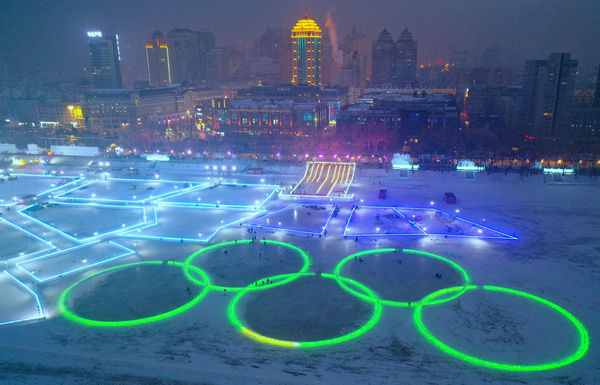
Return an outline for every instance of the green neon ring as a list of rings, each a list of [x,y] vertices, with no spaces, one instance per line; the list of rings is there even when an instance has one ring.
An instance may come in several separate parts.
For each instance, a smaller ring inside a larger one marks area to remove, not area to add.
[[[259,342],[278,346],[296,348],[310,348],[331,345],[347,341],[357,337],[363,334],[374,326],[379,320],[381,316],[383,306],[377,299],[376,294],[366,286],[349,278],[339,277],[348,283],[354,285],[368,294],[374,304],[373,312],[370,319],[362,326],[358,329],[345,335],[329,339],[310,341],[292,341],[273,338],[261,335],[244,326],[237,316],[236,310],[236,306],[243,295],[250,291],[250,286],[246,287],[235,296],[229,304],[228,309],[228,316],[231,323],[245,335]],[[298,277],[303,276],[314,276],[316,273],[303,273],[293,274],[284,274],[269,278],[277,280],[284,279],[288,276],[294,275]],[[332,274],[321,273],[321,277],[338,280],[338,278]],[[273,285],[263,286],[260,288],[269,288]]]
[[[525,365],[512,364],[490,361],[463,353],[445,344],[434,336],[424,325],[422,317],[423,304],[418,304],[414,312],[414,321],[420,333],[432,344],[444,352],[454,357],[472,364],[493,369],[520,372],[542,371],[546,370],[555,369],[567,365],[576,361],[583,357],[589,348],[589,336],[588,332],[582,323],[569,312],[554,303],[540,297],[524,292],[507,288],[495,286],[482,286],[483,290],[501,292],[520,296],[537,302],[547,306],[558,312],[570,321],[575,327],[579,335],[580,341],[579,345],[575,352],[567,357],[553,362],[543,364]],[[432,298],[455,291],[460,290],[460,287],[452,287],[443,289],[430,294],[426,298]],[[466,289],[471,290],[478,288],[474,285],[471,285]]]
[[[76,286],[82,282],[106,272],[138,265],[162,265],[163,261],[146,261],[142,262],[137,262],[111,267],[98,272],[84,278],[78,281],[66,289],[61,295],[58,302],[60,310],[64,317],[78,323],[91,326],[113,327],[134,326],[166,319],[181,313],[191,308],[203,299],[209,291],[210,283],[208,275],[203,271],[193,265],[193,271],[201,276],[204,282],[202,283],[203,289],[199,294],[190,301],[180,307],[164,313],[148,317],[138,319],[119,321],[102,321],[85,318],[78,315],[71,310],[67,304],[68,296],[71,290]],[[180,262],[168,261],[169,264],[183,268],[184,264]]]
[[[410,303],[413,304],[421,303],[424,305],[430,305],[442,303],[450,301],[462,295],[467,289],[470,283],[470,278],[466,270],[456,263],[444,257],[434,254],[418,250],[408,249],[402,249],[403,253],[420,255],[440,260],[450,265],[460,273],[465,283],[461,290],[453,295],[446,298],[428,302],[424,302],[426,298],[430,297],[430,294],[418,301]],[[377,249],[365,250],[351,255],[341,260],[336,266],[334,270],[334,274],[336,277],[343,278],[341,275],[341,269],[346,263],[354,258],[372,254],[387,253],[400,251],[399,249],[393,248],[384,248],[382,249]],[[341,279],[337,282],[343,289],[356,296],[364,300],[372,302],[373,299],[349,287]],[[382,299],[377,299],[384,305],[399,307],[409,307],[409,302],[397,301]]]
[[[311,262],[309,255],[302,249],[294,245],[288,243],[272,240],[263,240],[259,243],[266,244],[272,244],[288,248],[298,253],[303,260],[303,265],[297,273],[283,274],[274,277],[272,278],[279,277],[283,275],[291,275],[268,286],[271,287],[282,285],[290,282],[298,278],[310,268]],[[190,274],[189,268],[194,267],[192,263],[195,258],[206,252],[217,248],[231,245],[252,243],[252,240],[235,240],[215,244],[204,248],[195,252],[188,257],[184,263],[184,272],[189,280],[198,284],[203,284]],[[222,291],[225,290],[232,292],[238,292],[248,287],[252,290],[258,289],[263,287],[237,286],[230,286],[214,285],[210,284],[210,289]]]

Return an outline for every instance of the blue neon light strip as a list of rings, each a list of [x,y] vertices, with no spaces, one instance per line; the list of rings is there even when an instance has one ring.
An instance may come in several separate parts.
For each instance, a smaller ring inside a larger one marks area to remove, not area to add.
[[[546,174],[551,174],[556,173],[568,175],[573,175],[575,172],[573,168],[543,168],[543,173]]]
[[[392,209],[398,212],[410,222],[415,227],[422,232],[422,234],[388,233],[348,233],[348,228],[355,209],[352,210],[349,216],[342,234],[343,237],[374,237],[397,236],[432,236],[437,235],[447,237],[460,237],[467,238],[490,239],[495,239],[518,240],[519,238],[481,224],[474,222],[462,217],[456,216],[433,207],[421,208],[398,207],[386,206],[360,206],[365,208],[388,209]],[[425,211],[430,210],[436,211],[446,215],[485,229],[501,235],[502,236],[485,236],[473,235],[459,234],[431,233],[427,232],[399,211],[403,209],[408,210],[421,210]]]
[[[112,178],[107,178],[105,179],[96,179],[80,186],[78,186],[56,196],[55,198],[66,200],[70,200],[88,202],[100,202],[125,204],[136,203],[143,203],[158,200],[166,197],[173,196],[188,192],[206,184],[202,182],[180,181],[153,179]],[[175,190],[176,191],[170,191],[154,196],[142,199],[112,199],[97,197],[72,197],[65,195],[81,189],[85,187],[103,181],[120,181],[142,183],[159,183],[182,184],[190,184],[190,186]]]
[[[167,197],[168,201],[164,200],[166,198],[159,199],[157,203],[161,205],[176,206],[201,207],[213,207],[211,208],[220,207],[230,208],[251,209],[256,209],[260,208],[278,191],[279,187],[278,185],[243,183],[222,183],[216,186],[212,184],[200,185],[186,191],[182,191]],[[194,192],[198,192],[220,186],[248,186],[269,187],[274,188],[261,203],[257,204],[246,205],[240,204],[224,204],[220,203],[190,202],[183,202],[171,201],[171,199],[184,194]]]
[[[456,169],[458,171],[473,171],[480,172],[485,170],[485,167],[481,166],[457,166]]]
[[[401,165],[392,165],[392,169],[399,170],[419,170],[419,166],[418,164],[414,165],[409,165],[403,164]]]
[[[409,218],[403,213],[396,208],[394,208],[394,212],[395,211],[401,215],[403,217],[415,227],[424,235],[425,235],[429,234],[422,228]]]
[[[27,291],[33,295],[40,310],[41,314],[40,316],[16,320],[0,323],[0,326],[5,325],[17,323],[30,321],[44,319],[46,318],[44,310],[40,300],[38,294],[33,291],[26,285],[21,281],[13,275],[7,271],[3,271],[21,286],[25,288]]]
[[[303,206],[300,204],[293,204],[295,205],[290,205],[264,216],[255,219],[245,224],[249,226],[261,228],[275,230],[282,230],[288,232],[319,236],[319,235],[323,235],[325,230],[333,215],[335,208],[332,208],[327,219],[324,224],[321,228],[319,232],[316,231],[302,230],[282,226],[255,224],[253,223],[254,221],[263,220],[270,218],[277,214],[297,206]]]
[[[154,227],[160,223],[158,214],[156,208],[154,211],[155,223],[146,226],[133,231],[129,231],[126,233],[119,234],[120,237],[152,240],[185,242],[206,243],[211,241],[218,232],[225,228],[238,223],[242,223],[258,215],[266,213],[266,210],[258,211],[250,215],[220,226],[215,229],[208,237],[203,239],[199,238],[174,237],[170,236],[162,236],[144,235],[141,231],[148,228]],[[243,209],[227,207],[223,209],[227,211],[231,210],[248,211]],[[171,205],[161,204],[161,207],[178,206],[180,205]],[[207,210],[203,207],[199,207],[198,210]]]
[[[36,194],[36,197],[41,197],[39,196],[45,195],[57,190],[61,189],[85,179],[85,177],[72,176],[56,175],[41,175],[31,174],[11,173],[11,175],[27,177],[41,177],[63,179],[61,178],[68,179],[73,179],[72,181],[61,185],[56,186],[42,192]],[[0,207],[11,207],[19,204],[19,200],[8,203],[0,203]]]
[[[123,249],[125,253],[88,265],[77,268],[60,273],[53,276],[41,279],[32,272],[22,265],[37,260],[50,258],[76,250],[91,246],[99,243],[100,239],[96,241],[76,246],[49,254],[25,261],[16,263],[16,265],[37,281],[43,283],[60,277],[65,276],[103,264],[117,259],[126,257],[135,254],[136,251],[112,241],[109,241],[109,243],[119,248]]]
[[[2,221],[15,228],[29,235],[42,242],[48,246],[48,248],[43,249],[32,252],[27,254],[21,255],[2,261],[2,262],[6,263],[16,259],[23,258],[31,257],[31,256],[52,250],[56,248],[51,242],[40,237],[24,228],[13,223],[5,218],[0,217],[0,221]]]
[[[124,206],[101,204],[90,202],[84,203],[64,202],[53,202],[51,203],[63,206],[84,206],[105,207],[121,209],[142,209],[143,222],[113,230],[86,238],[81,239],[63,231],[24,212],[26,210],[34,206],[28,206],[18,211],[22,215],[35,221],[45,227],[53,231],[55,231],[72,241],[79,243],[85,243],[114,234],[118,234],[127,231],[143,227],[147,225],[147,217],[146,208],[143,206]]]

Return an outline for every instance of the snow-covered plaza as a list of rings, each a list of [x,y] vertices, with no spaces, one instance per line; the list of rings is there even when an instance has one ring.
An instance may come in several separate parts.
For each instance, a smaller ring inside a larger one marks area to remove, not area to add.
[[[600,204],[600,180],[567,174],[558,182],[550,176],[476,173],[468,179],[463,172],[413,172],[355,167],[343,200],[332,194],[307,197],[288,194],[294,186],[312,179],[306,168],[264,162],[262,176],[243,172],[254,165],[238,161],[236,171],[219,177],[211,173],[213,163],[160,163],[160,176],[130,178],[125,171],[132,167],[143,169],[145,163],[115,160],[109,177],[97,175],[76,164],[52,168],[59,175],[80,175],[79,179],[56,176],[25,176],[0,184],[0,196],[8,204],[0,209],[0,382],[36,384],[122,383],[283,384],[600,384],[598,336],[600,332]],[[445,192],[456,194],[456,204],[443,201]],[[333,168],[330,184],[340,183]]]

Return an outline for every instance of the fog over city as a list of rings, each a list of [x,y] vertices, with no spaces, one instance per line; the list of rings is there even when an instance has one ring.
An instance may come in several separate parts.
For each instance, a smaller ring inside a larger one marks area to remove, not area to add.
[[[315,19],[324,25],[326,13],[330,11],[341,37],[355,27],[372,39],[386,26],[395,38],[406,26],[420,43],[419,64],[446,58],[453,52],[467,49],[482,51],[491,47],[499,48],[501,64],[520,70],[525,58],[543,58],[552,52],[569,51],[580,60],[581,67],[587,69],[595,65],[599,59],[600,43],[599,35],[600,3],[596,1],[578,0],[486,0],[474,1],[410,0],[394,1],[324,0],[320,1],[236,0],[215,1],[193,0],[148,1],[138,0],[119,1],[115,0],[101,1],[82,0],[56,1],[44,0],[18,1],[2,0],[0,19],[0,60],[11,60],[28,69],[39,70],[41,62],[50,77],[68,77],[87,65],[85,31],[93,29],[119,34],[122,40],[123,62],[135,69],[136,75],[144,76],[144,53],[141,46],[155,28],[167,31],[173,28],[210,29],[216,36],[218,45],[248,45],[259,36],[267,26],[288,28],[303,11],[305,3]]]

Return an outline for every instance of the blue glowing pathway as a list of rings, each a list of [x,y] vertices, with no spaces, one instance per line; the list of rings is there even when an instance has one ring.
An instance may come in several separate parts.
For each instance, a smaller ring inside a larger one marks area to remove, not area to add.
[[[361,206],[353,208],[349,216],[343,233],[344,237],[370,237],[434,235],[448,237],[469,237],[494,239],[517,240],[517,237],[444,211],[434,208],[381,207],[377,206]]]
[[[50,242],[42,238],[22,227],[4,218],[0,218],[0,261],[5,262],[17,258],[24,258],[55,248]]]
[[[75,273],[121,258],[132,255],[136,252],[112,241],[106,242],[96,241],[63,250],[58,251],[22,262],[18,262],[17,266],[38,282],[44,282],[63,277]]]
[[[120,235],[124,237],[166,241],[208,242],[219,232],[228,227],[237,225],[265,212],[264,210],[252,210],[248,209],[195,207],[176,205],[162,205],[156,205],[154,223]]]
[[[294,204],[251,221],[247,223],[249,226],[266,229],[277,230],[307,234],[308,235],[323,235],[328,224],[335,212],[334,208],[329,205],[308,205]]]
[[[233,207],[258,209],[275,194],[278,189],[278,185],[252,184],[243,184],[224,183],[216,185],[203,186],[182,192],[160,200],[171,205],[201,206],[212,207]]]
[[[37,294],[26,285],[13,275],[6,271],[0,272],[0,293],[2,293],[2,301],[0,301],[0,325],[4,325],[9,324],[35,320],[44,318],[44,311]]]
[[[114,178],[92,180],[66,191],[56,197],[67,201],[84,202],[117,203],[141,203],[146,202],[164,197],[194,188],[203,183],[194,182],[162,180],[142,179]]]
[[[85,242],[147,225],[152,218],[151,213],[147,216],[145,207],[135,206],[129,206],[107,205],[91,203],[51,203],[46,207],[38,205],[25,208],[20,213],[40,224],[59,233],[68,239],[77,243],[81,241]]]

